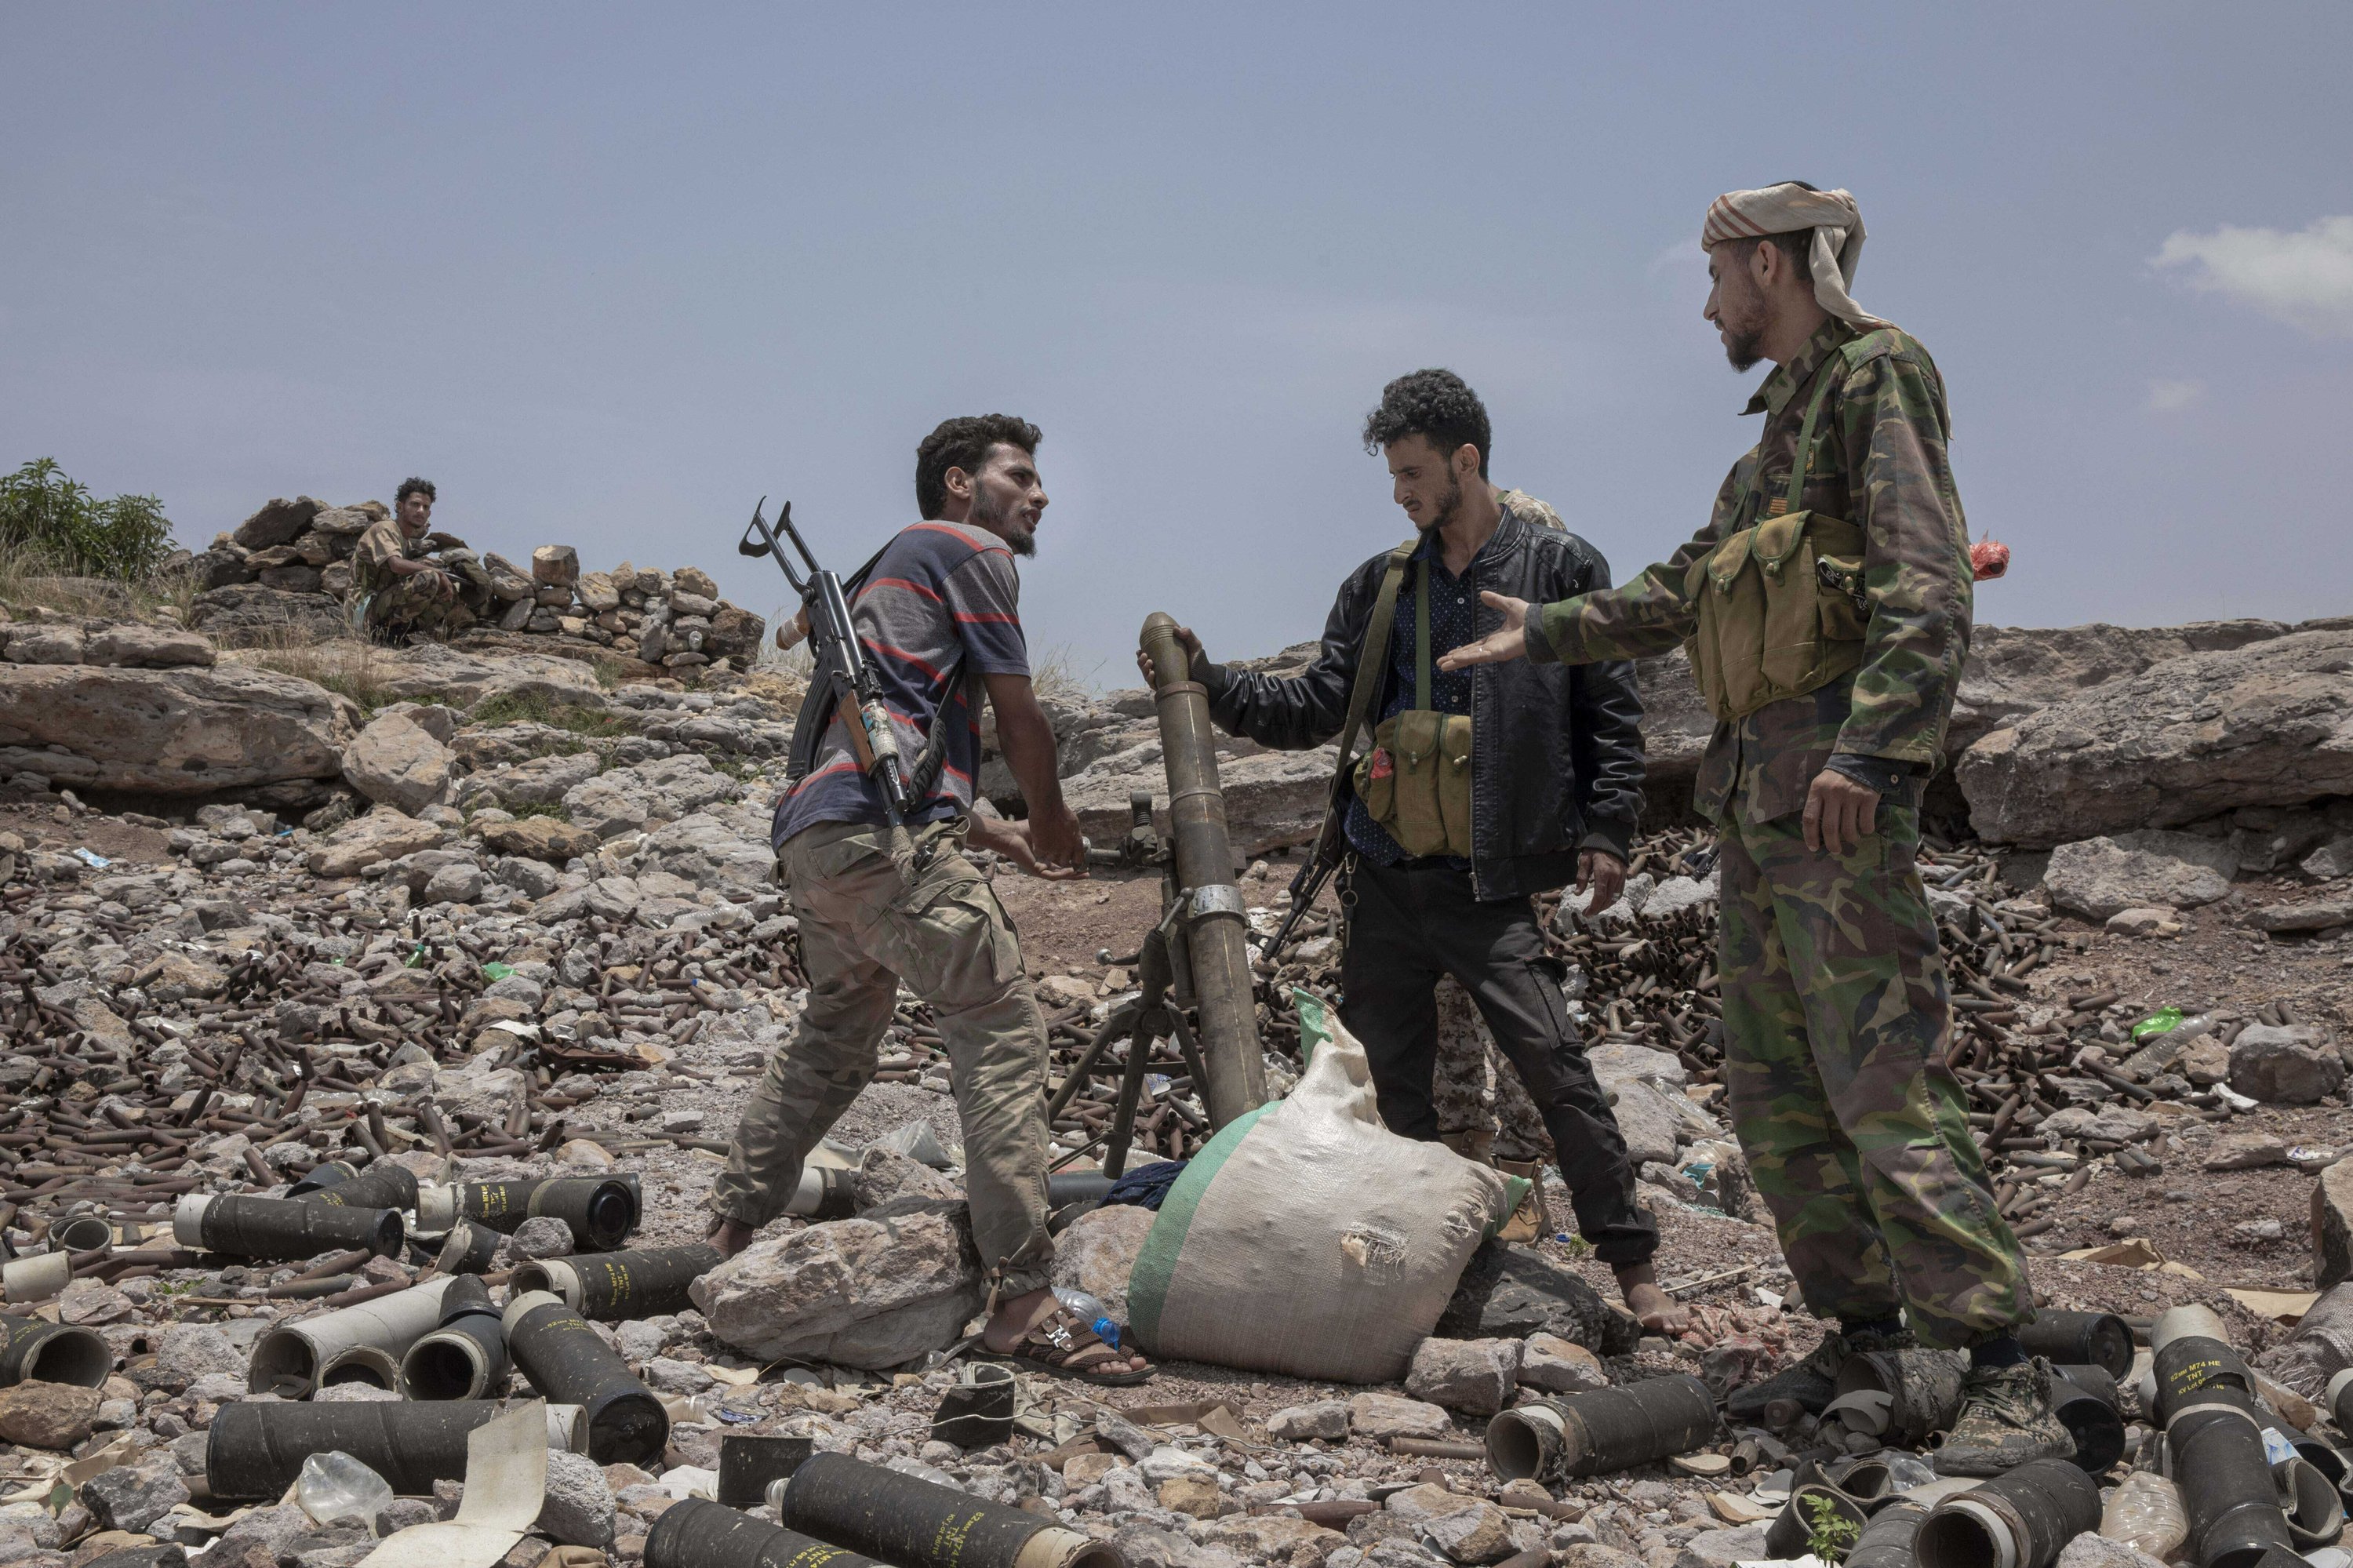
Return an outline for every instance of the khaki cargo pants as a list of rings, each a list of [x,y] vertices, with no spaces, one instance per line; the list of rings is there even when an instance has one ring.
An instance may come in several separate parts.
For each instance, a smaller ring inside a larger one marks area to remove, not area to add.
[[[740,1120],[726,1168],[714,1181],[712,1206],[723,1215],[756,1227],[779,1214],[799,1181],[804,1160],[871,1079],[900,983],[935,1009],[964,1133],[966,1189],[973,1234],[984,1269],[1004,1263],[1006,1293],[1021,1294],[1046,1286],[1053,1250],[1047,1228],[1045,1092],[1048,1054],[1044,1021],[1024,972],[1017,932],[987,883],[961,852],[966,824],[960,819],[915,831],[916,844],[936,846],[927,867],[909,888],[887,853],[888,830],[852,823],[818,824],[792,837],[781,853],[810,988],[795,1036],[774,1054]]]

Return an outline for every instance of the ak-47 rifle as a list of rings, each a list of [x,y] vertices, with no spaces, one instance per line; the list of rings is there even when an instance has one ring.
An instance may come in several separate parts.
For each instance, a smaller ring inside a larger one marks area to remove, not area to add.
[[[879,675],[857,639],[840,577],[820,567],[791,521],[789,501],[782,505],[776,527],[794,545],[807,573],[797,573],[764,518],[764,496],[737,547],[741,556],[775,558],[804,607],[815,664],[812,683],[828,691],[827,705],[840,715],[859,768],[875,784],[894,837],[904,832],[908,816],[919,807],[882,694]]]
[[[1269,961],[1274,961],[1295,928],[1314,906],[1347,852],[1340,812],[1327,810],[1311,851],[1289,884],[1290,907],[1280,925],[1262,940],[1261,953]]]

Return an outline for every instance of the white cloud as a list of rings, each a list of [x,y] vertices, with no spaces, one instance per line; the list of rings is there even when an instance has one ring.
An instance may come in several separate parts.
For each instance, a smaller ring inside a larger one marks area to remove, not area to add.
[[[2322,217],[2300,232],[2225,227],[2205,235],[2179,230],[2168,238],[2151,262],[2160,268],[2190,267],[2189,282],[2198,289],[2217,292],[2315,335],[2353,335],[2353,216]]]
[[[2150,383],[2147,406],[2153,411],[2166,413],[2176,412],[2188,408],[2202,397],[2204,390],[2202,383],[2193,379],[2157,379]]]

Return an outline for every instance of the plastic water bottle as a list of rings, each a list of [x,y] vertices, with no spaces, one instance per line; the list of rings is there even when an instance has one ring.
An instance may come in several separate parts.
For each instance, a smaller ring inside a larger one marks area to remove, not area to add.
[[[1090,1293],[1071,1287],[1056,1287],[1053,1293],[1062,1307],[1090,1327],[1099,1339],[1114,1350],[1120,1347],[1121,1326],[1110,1318],[1107,1306]]]
[[[305,1460],[297,1480],[297,1499],[303,1511],[322,1527],[343,1518],[358,1519],[374,1537],[377,1532],[377,1515],[394,1500],[394,1491],[383,1477],[353,1457],[339,1450],[311,1454]]]

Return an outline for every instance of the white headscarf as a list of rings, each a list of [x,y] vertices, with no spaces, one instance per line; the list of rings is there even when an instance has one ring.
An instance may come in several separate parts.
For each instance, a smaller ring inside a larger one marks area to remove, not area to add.
[[[1825,311],[1865,331],[1894,324],[1863,310],[1849,294],[1866,233],[1855,200],[1846,190],[1814,191],[1793,182],[1759,188],[1729,192],[1714,199],[1706,213],[1701,244],[1705,251],[1725,241],[1812,230],[1810,269],[1816,299]]]

